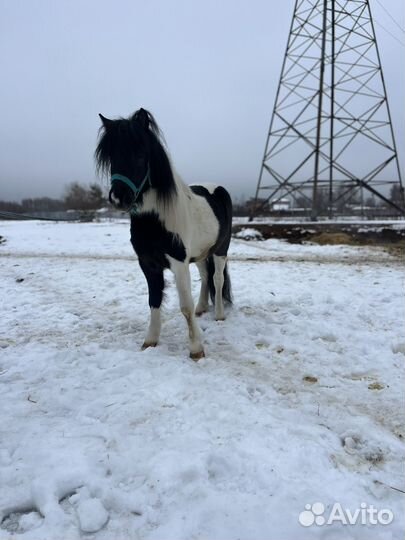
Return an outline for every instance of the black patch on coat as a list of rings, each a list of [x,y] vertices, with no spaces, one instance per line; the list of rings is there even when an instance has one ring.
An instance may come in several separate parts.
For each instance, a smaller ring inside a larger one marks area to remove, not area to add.
[[[226,256],[230,244],[232,229],[232,200],[227,190],[221,186],[218,186],[211,194],[205,186],[196,185],[190,186],[190,187],[194,194],[204,197],[206,199],[210,206],[219,223],[219,231],[217,240],[210,250],[209,255],[214,254],[220,256]]]
[[[168,231],[167,231],[156,212],[148,212],[131,216],[131,243],[138,257],[140,266],[146,278],[149,292],[149,306],[155,308],[159,308],[162,302],[164,287],[164,269],[170,266],[166,254],[183,263],[187,254],[183,243],[179,237]]]
[[[169,268],[169,262],[166,256],[167,255],[183,263],[186,258],[186,251],[183,243],[178,236],[166,230],[157,213],[153,211],[131,216],[131,243],[140,260],[149,267],[164,268]]]
[[[148,286],[149,296],[149,306],[152,308],[160,308],[163,298],[164,285],[164,276],[163,274],[164,268],[157,265],[152,265],[148,264],[148,260],[144,260],[141,258],[139,258],[139,263],[142,270],[146,278]]]

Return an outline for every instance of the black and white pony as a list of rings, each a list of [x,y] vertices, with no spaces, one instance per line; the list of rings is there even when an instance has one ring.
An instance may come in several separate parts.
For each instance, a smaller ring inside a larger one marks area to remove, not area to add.
[[[111,175],[110,203],[129,212],[131,224],[131,242],[138,257],[140,266],[145,275],[149,290],[150,322],[143,348],[157,346],[161,328],[161,308],[164,286],[164,269],[171,268],[175,277],[181,310],[187,322],[189,333],[191,359],[197,360],[205,355],[201,335],[195,317],[207,311],[209,293],[215,306],[215,320],[224,320],[224,300],[231,303],[231,291],[229,275],[227,269],[227,254],[231,237],[232,203],[229,193],[222,187],[209,184],[186,186],[174,172],[162,142],[162,135],[151,113],[141,108],[128,119],[109,120],[100,114],[102,122],[101,135],[95,154],[98,169]],[[201,290],[195,313],[191,290],[189,262],[196,262],[201,278]]]

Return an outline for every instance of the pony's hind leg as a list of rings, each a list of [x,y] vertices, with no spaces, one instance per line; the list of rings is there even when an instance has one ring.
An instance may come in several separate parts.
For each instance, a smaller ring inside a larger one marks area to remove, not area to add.
[[[205,356],[201,338],[200,331],[195,318],[194,307],[191,291],[191,282],[188,262],[180,262],[170,257],[169,257],[171,268],[174,274],[179,298],[180,307],[181,311],[185,318],[187,323],[189,332],[190,356],[193,360],[197,360]]]
[[[143,350],[149,347],[154,347],[158,344],[161,327],[161,305],[163,297],[164,284],[163,269],[164,268],[158,269],[150,267],[146,262],[140,259],[139,263],[144,273],[147,280],[149,295],[150,317],[150,321],[148,329],[142,348]]]
[[[208,310],[208,297],[209,293],[208,278],[208,273],[206,260],[196,262],[197,267],[201,278],[201,286],[199,298],[196,308],[195,312],[196,316],[200,316]]]
[[[213,255],[215,269],[213,278],[215,289],[215,318],[217,321],[221,321],[225,320],[223,297],[224,276],[224,272],[227,260],[226,256]]]

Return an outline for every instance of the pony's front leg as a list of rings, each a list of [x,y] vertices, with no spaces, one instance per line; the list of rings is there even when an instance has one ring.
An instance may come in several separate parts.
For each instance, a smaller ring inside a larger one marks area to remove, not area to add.
[[[163,268],[159,269],[155,267],[150,267],[144,260],[143,262],[140,258],[139,263],[145,275],[147,281],[149,293],[150,321],[148,329],[142,348],[143,350],[149,347],[154,347],[158,344],[161,327],[161,305],[163,297],[164,283]]]
[[[174,274],[179,298],[180,308],[187,322],[189,332],[190,348],[190,356],[193,360],[197,360],[205,356],[201,338],[200,330],[196,322],[194,311],[194,305],[191,292],[191,283],[189,267],[188,261],[183,263],[169,257],[171,268]]]

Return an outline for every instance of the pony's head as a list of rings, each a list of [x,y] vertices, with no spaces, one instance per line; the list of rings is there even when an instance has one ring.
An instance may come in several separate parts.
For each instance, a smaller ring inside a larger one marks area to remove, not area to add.
[[[165,203],[169,202],[176,192],[175,184],[169,160],[161,142],[162,136],[158,127],[151,113],[141,108],[129,118],[112,120],[106,118],[100,114],[102,123],[99,142],[95,152],[95,157],[98,170],[103,173],[109,174],[111,179],[111,186],[109,194],[109,201],[118,208],[133,212],[142,202],[143,198],[149,189],[156,189],[158,201]]]

